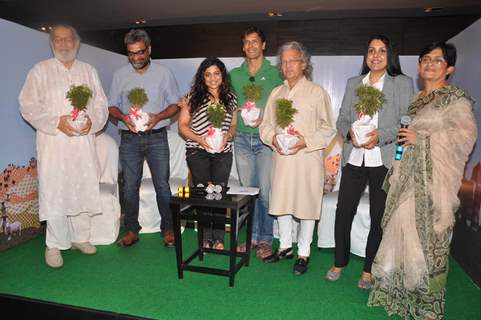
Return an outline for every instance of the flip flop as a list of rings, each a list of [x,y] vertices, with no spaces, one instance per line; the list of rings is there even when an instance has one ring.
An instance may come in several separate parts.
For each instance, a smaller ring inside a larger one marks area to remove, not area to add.
[[[340,278],[342,271],[337,272],[330,269],[326,274],[326,278],[327,280],[332,282],[336,281]]]
[[[366,290],[368,290],[372,288],[373,284],[372,280],[365,280],[361,278],[358,282],[358,288]]]

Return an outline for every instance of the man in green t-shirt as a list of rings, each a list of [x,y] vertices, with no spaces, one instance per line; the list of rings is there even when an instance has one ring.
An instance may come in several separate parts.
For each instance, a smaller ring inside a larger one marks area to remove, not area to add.
[[[274,66],[264,57],[263,52],[266,46],[266,40],[263,32],[255,27],[249,27],[242,33],[243,49],[246,58],[240,67],[234,68],[230,73],[231,84],[238,98],[239,105],[242,111],[237,120],[237,131],[234,141],[234,153],[240,181],[243,186],[259,187],[260,191],[255,210],[253,232],[251,246],[256,249],[256,256],[262,259],[270,255],[273,235],[273,217],[268,214],[271,177],[271,170],[272,152],[270,148],[263,144],[259,136],[258,126],[261,122],[265,105],[272,90],[282,84],[278,69]],[[238,250],[246,250],[242,245]]]

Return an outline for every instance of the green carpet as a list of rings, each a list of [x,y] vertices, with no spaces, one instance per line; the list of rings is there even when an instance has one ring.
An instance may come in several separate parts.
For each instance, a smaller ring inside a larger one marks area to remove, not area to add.
[[[308,273],[302,276],[294,276],[292,272],[293,260],[267,265],[252,256],[250,267],[243,267],[237,275],[234,289],[228,287],[228,278],[224,277],[189,272],[185,272],[183,281],[177,278],[174,250],[163,247],[159,234],[144,234],[135,246],[128,248],[121,248],[114,245],[99,246],[96,256],[86,256],[76,251],[63,251],[64,266],[57,270],[51,269],[44,264],[44,237],[40,236],[19,246],[0,253],[0,293],[17,295],[31,298],[156,319],[344,319],[388,319],[382,308],[370,308],[365,305],[369,294],[355,287],[362,268],[362,259],[354,256],[341,279],[335,283],[328,283],[323,276],[332,263],[333,249],[312,250]],[[446,319],[481,319],[481,292],[455,261],[451,259],[447,290]],[[227,257],[207,254],[202,265],[227,267]],[[184,234],[184,252],[191,252],[196,236],[191,229]]]

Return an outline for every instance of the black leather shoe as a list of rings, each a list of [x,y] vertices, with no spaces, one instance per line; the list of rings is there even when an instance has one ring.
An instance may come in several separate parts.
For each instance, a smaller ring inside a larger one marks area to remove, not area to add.
[[[309,262],[309,258],[308,256],[306,260],[299,258],[297,259],[293,269],[295,275],[300,275],[304,274],[307,270],[308,269],[307,266]]]
[[[281,251],[278,248],[275,252],[275,253],[263,259],[264,262],[267,263],[275,263],[281,260],[288,259],[292,259],[293,257],[293,253],[292,248],[288,248]]]

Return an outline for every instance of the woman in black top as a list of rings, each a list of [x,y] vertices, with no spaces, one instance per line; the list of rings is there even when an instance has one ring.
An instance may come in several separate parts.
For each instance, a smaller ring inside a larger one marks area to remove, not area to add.
[[[192,176],[193,185],[203,184],[205,187],[209,183],[221,185],[224,189],[227,185],[232,165],[232,141],[236,131],[236,119],[237,99],[230,87],[225,66],[218,58],[207,58],[202,62],[197,71],[188,97],[181,99],[179,104],[181,108],[179,120],[179,131],[186,139],[186,160]],[[223,103],[225,115],[221,128],[223,135],[223,144],[219,152],[212,153],[213,151],[206,140],[209,130],[212,126],[207,113],[208,106],[214,103]],[[224,235],[224,225],[212,224],[203,228],[203,235],[204,247],[212,248],[220,250],[224,249],[223,239]]]

